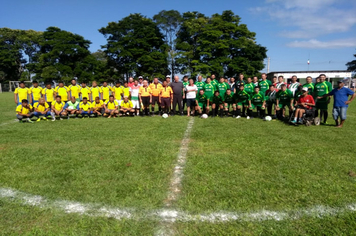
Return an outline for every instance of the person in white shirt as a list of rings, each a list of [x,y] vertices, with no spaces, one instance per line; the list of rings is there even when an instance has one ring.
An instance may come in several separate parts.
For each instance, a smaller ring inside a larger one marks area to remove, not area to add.
[[[139,90],[140,86],[138,85],[138,81],[136,80],[135,79],[134,84],[131,88],[131,101],[133,105],[133,109],[135,110],[134,114],[138,116],[139,114],[140,107],[139,96]]]
[[[295,95],[295,91],[297,90],[300,85],[299,81],[298,83],[297,80],[297,76],[293,75],[295,76],[292,76],[291,80],[292,80],[291,84],[289,84],[288,89],[293,93],[293,97]]]
[[[278,82],[276,86],[276,89],[279,90],[280,90],[282,85],[285,84],[286,86],[286,83],[284,81],[284,77],[283,76],[279,76],[278,78]]]
[[[196,96],[198,89],[196,85],[195,86],[194,81],[193,79],[189,79],[189,84],[185,87],[186,95],[187,113],[188,118],[190,116],[190,112],[192,109],[192,114],[194,117],[195,108],[194,110],[195,105],[196,101],[195,103]]]
[[[138,86],[141,87],[143,86],[143,78],[144,77],[140,76],[138,78],[139,83],[138,81]]]

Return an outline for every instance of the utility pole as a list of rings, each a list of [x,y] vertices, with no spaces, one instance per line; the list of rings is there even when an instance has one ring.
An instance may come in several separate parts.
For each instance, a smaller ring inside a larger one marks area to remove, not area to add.
[[[270,57],[268,57],[267,70],[267,75],[269,73],[270,67]]]

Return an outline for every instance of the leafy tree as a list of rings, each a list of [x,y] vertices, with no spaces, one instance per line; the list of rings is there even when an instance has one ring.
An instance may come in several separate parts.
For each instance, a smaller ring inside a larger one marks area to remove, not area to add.
[[[356,72],[356,59],[351,61],[347,63],[346,62],[347,70],[349,70],[355,72]],[[354,54],[354,57],[356,57],[356,54]]]
[[[164,41],[164,37],[157,26],[152,20],[145,17],[140,14],[130,14],[129,16],[124,18],[118,22],[110,22],[107,26],[98,30],[107,38],[107,44],[102,47],[108,58],[108,65],[116,69],[115,75],[122,74],[127,78],[134,74],[152,77],[156,76],[161,77],[168,73],[167,56],[166,50],[167,46]]]
[[[165,36],[165,41],[168,46],[168,54],[169,66],[172,76],[175,74],[175,71],[177,67],[176,60],[175,60],[177,56],[176,49],[176,38],[181,26],[182,18],[181,14],[177,11],[176,10],[172,10],[166,11],[167,10],[162,10],[157,14],[153,16],[153,19],[164,34]]]

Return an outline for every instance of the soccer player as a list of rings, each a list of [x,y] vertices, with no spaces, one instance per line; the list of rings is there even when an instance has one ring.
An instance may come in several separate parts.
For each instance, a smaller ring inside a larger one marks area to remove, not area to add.
[[[235,96],[232,94],[231,89],[227,89],[224,98],[224,108],[225,116],[228,117],[228,114],[230,106],[232,106],[233,110],[233,118],[237,117],[236,116],[236,109]]]
[[[102,116],[103,112],[104,113],[103,109],[104,111],[104,102],[98,97],[96,97],[94,102],[91,103],[92,107],[92,111],[95,116]]]
[[[277,76],[273,76],[272,80],[272,84],[270,84],[275,86],[279,83],[278,82]]]
[[[83,118],[87,117],[88,119],[89,117],[92,113],[92,106],[90,102],[87,101],[89,100],[85,97],[84,96],[82,102],[80,102],[79,107],[79,111],[76,113],[78,114],[82,116],[83,116]]]
[[[246,83],[244,79],[244,77],[243,73],[240,73],[239,76],[239,78],[237,82],[236,83],[236,87],[239,88],[241,84],[245,85]]]
[[[298,83],[297,80],[297,76],[293,75],[291,79],[291,83],[289,84],[288,88],[292,93],[294,97],[295,93],[295,92],[300,85],[299,81]]]
[[[91,98],[90,96],[90,102],[93,102],[97,96],[98,98],[99,96],[99,100],[102,96],[101,95],[102,91],[100,87],[98,86],[96,81],[93,81],[92,83],[92,87],[90,89]]]
[[[318,77],[320,78],[320,82],[315,85],[314,92],[314,96],[315,98],[320,97],[322,97],[321,99],[316,99],[316,114],[314,115],[318,116],[318,110],[320,110],[320,120],[323,121],[323,125],[327,123],[328,113],[328,105],[330,102],[330,97],[323,97],[326,93],[327,94],[332,91],[332,86],[330,82],[326,81],[326,74],[322,74]]]
[[[237,92],[238,88],[239,87],[236,87],[235,79],[236,78],[232,77],[230,79],[230,87],[232,94],[235,94]]]
[[[113,89],[109,86],[108,85],[107,81],[104,81],[102,86],[101,88],[102,94],[102,98],[103,102],[105,102],[109,100],[110,92]]]
[[[252,116],[252,112],[256,107],[257,111],[257,112],[262,119],[265,117],[265,107],[266,101],[264,93],[259,91],[259,87],[255,87],[254,90],[254,92],[251,97],[251,101],[249,110],[248,110],[250,118],[254,118]]]
[[[276,95],[276,103],[277,117],[282,120],[284,119],[285,115],[285,111],[286,111],[285,107],[287,106],[289,109],[289,114],[291,117],[293,109],[293,105],[294,97],[292,92],[289,89],[288,90],[286,85],[282,85],[281,88],[282,89],[278,91]]]
[[[178,76],[174,76],[174,81],[172,82],[170,87],[172,88],[173,92],[173,100],[172,115],[175,115],[176,109],[177,104],[178,104],[179,112],[181,116],[183,116],[182,101],[182,100],[184,97],[184,88],[185,90],[183,83],[179,81],[179,77]]]
[[[129,98],[130,100],[131,92],[131,85],[130,87],[128,82],[124,82],[123,94],[124,98],[125,96]]]
[[[38,117],[37,121],[40,121],[41,119],[46,120],[48,119],[46,117],[50,116],[49,105],[46,103],[44,98],[40,98],[38,102],[34,103],[33,110],[34,108],[34,116]]]
[[[17,106],[16,110],[17,116],[16,114],[17,119],[21,122],[25,119],[30,123],[33,123],[30,118],[33,116],[32,110],[33,110],[32,106],[29,104],[27,99],[23,99],[21,103]]]
[[[212,116],[213,118],[216,116],[216,112],[220,107],[220,117],[222,117],[223,113],[223,108],[224,102],[221,96],[220,95],[218,90],[214,92],[214,96],[213,96],[211,101],[212,103]]]
[[[37,81],[33,81],[33,85],[30,89],[30,103],[32,103],[32,105],[39,101],[39,100],[42,96],[42,88],[37,85],[39,85]]]
[[[267,76],[264,72],[261,76],[262,77],[262,81],[260,81],[258,87],[259,85],[259,92],[263,94],[264,96],[266,95],[266,91],[269,90],[269,86],[272,85],[271,81],[269,80],[267,80]]]
[[[159,83],[158,78],[154,78],[153,83],[150,84],[149,87],[151,89],[152,97],[151,109],[151,113],[152,117],[154,114],[155,106],[156,102],[159,108],[159,115],[161,115],[161,109],[159,100],[159,96],[161,92],[162,87],[163,86]]]
[[[27,100],[28,98],[28,94],[30,94],[30,90],[29,89],[25,87],[25,83],[21,81],[20,83],[19,81],[19,87],[15,89],[14,94],[15,103],[19,105],[22,103],[22,100]]]
[[[302,118],[303,114],[307,112],[305,111],[312,109],[312,106],[316,105],[312,96],[308,94],[308,88],[306,87],[303,88],[302,89],[303,93],[299,98],[297,104],[297,108],[295,112],[294,120],[291,121],[292,124],[296,124],[297,122],[301,124],[303,123]]]
[[[226,92],[229,87],[229,85],[228,87],[224,81],[224,79],[225,78],[221,77],[219,82],[216,87],[217,87],[217,90],[219,90],[219,94],[222,98],[223,100],[225,96],[225,94]]]
[[[52,107],[51,111],[52,121],[55,121],[55,117],[59,117],[61,121],[62,119],[63,121],[63,117],[66,117],[67,113],[64,109],[65,104],[66,103],[61,101],[61,96],[57,95],[56,98],[56,100],[52,102]]]
[[[47,83],[46,86],[46,88],[42,90],[42,94],[44,95],[45,100],[48,104],[49,106],[50,111],[51,109],[52,103],[54,100],[54,96],[55,92],[53,88],[51,87],[51,83]]]
[[[115,118],[118,113],[118,106],[119,106],[118,102],[114,99],[114,95],[110,95],[109,98],[109,100],[104,103],[105,112],[104,116],[108,116],[108,118],[112,118],[111,117]]]
[[[71,99],[71,97],[75,97],[76,101],[80,102],[80,98],[79,95],[81,87],[78,85],[75,79],[72,79],[71,81],[71,85],[68,87],[69,91],[69,99]]]
[[[215,90],[217,90],[216,86],[218,83],[219,82],[216,78],[215,74],[212,74],[211,77],[211,85],[213,85]]]
[[[121,104],[123,93],[123,87],[121,86],[121,82],[119,81],[117,81],[115,86],[112,89],[112,93],[115,99],[118,104]]]
[[[309,95],[313,95],[314,93],[314,88],[315,86],[312,82],[312,78],[313,77],[309,76],[306,78],[306,82],[303,86],[303,87],[307,87],[308,89],[308,93]]]
[[[152,102],[152,92],[149,86],[148,87],[148,82],[149,81],[145,80],[142,87],[140,87],[139,94],[139,98],[142,108],[142,110],[143,116],[148,115],[149,115],[149,107]]]
[[[252,81],[251,78],[247,78],[247,82],[244,86],[244,90],[251,95],[254,91],[255,85]],[[238,90],[240,87],[237,87]]]
[[[333,115],[333,117],[335,121],[336,127],[341,128],[342,128],[343,125],[346,119],[346,114],[348,106],[354,99],[356,96],[354,92],[350,89],[345,87],[344,86],[343,80],[339,80],[341,81],[338,81],[338,88],[333,89],[330,93],[326,94],[321,97],[318,97],[318,99],[323,99],[321,98],[327,97],[334,96]],[[340,123],[339,120],[339,116],[340,118]],[[350,100],[349,96],[351,96]]]
[[[170,88],[171,84],[171,76],[169,75],[167,75],[165,80],[167,81],[167,86],[169,86]]]
[[[82,86],[80,90],[80,93],[82,100],[84,97],[89,98],[90,98],[91,94],[90,89],[91,88],[85,85],[87,84],[83,81],[81,84]]]
[[[184,76],[183,78],[183,82],[181,83],[183,83],[184,89],[189,85],[188,76]],[[186,94],[186,90],[184,90],[183,95],[183,103],[182,108],[184,112],[184,109],[186,105],[186,99],[187,101]]]
[[[135,110],[133,108],[133,103],[129,100],[127,96],[124,96],[124,100],[121,102],[120,109],[120,114],[118,115],[123,116],[133,116]]]
[[[273,117],[275,120],[276,116],[276,94],[278,90],[276,89],[274,85],[271,85],[268,91],[267,90],[266,101],[267,111],[268,115]],[[274,113],[272,116],[272,111],[274,105]]]
[[[235,114],[237,119],[241,118],[241,108],[246,108],[249,114],[246,119],[250,119],[251,113],[250,115],[249,108],[250,107],[251,107],[251,94],[247,91],[246,90],[244,85],[240,85],[239,89],[235,95],[237,105],[236,114]]]
[[[132,88],[132,87],[134,84],[134,78],[133,77],[129,77],[128,86],[128,87]]]
[[[201,80],[203,79],[201,75],[200,74],[197,78],[197,82],[195,82],[196,87],[197,85],[198,91],[198,95],[199,93],[199,91],[205,88],[204,87],[205,83]]]
[[[170,86],[169,87],[167,81],[163,81],[163,86],[162,86],[159,98],[159,103],[161,104],[161,108],[163,112],[169,114],[169,109],[172,104],[173,98],[173,91]]]
[[[204,94],[206,95],[207,99],[211,101],[215,91],[216,90],[214,85],[211,84],[211,79],[209,76],[206,80],[206,82],[203,89],[204,89]]]
[[[196,100],[196,110],[199,114],[201,116],[203,112],[204,111],[207,115],[209,112],[209,106],[207,97],[204,93],[204,89],[201,89],[197,95]]]
[[[61,102],[67,103],[66,102],[68,101],[69,93],[69,89],[65,86],[64,85],[64,84],[61,80],[58,85],[55,89],[55,93],[54,96],[60,96],[61,98]]]
[[[254,87],[255,87],[259,85],[258,77],[256,76],[253,77],[253,81]],[[251,95],[253,93],[252,91]]]
[[[140,76],[138,78],[139,81],[138,86],[141,87],[143,86],[143,78],[144,77]]]
[[[138,116],[139,114],[140,107],[139,98],[139,92],[140,86],[138,85],[138,81],[136,80],[135,79],[134,84],[131,88],[131,102],[133,103],[133,107],[135,111],[135,113],[134,114]]]
[[[296,91],[294,97],[294,104],[296,105],[298,102],[299,98],[303,93],[303,89],[302,91],[303,87],[301,84]]]
[[[189,79],[189,84],[185,87],[186,93],[187,112],[187,114],[188,118],[191,114],[191,112],[194,117],[195,112],[196,96],[198,89],[196,85],[195,86],[194,81],[193,79]]]
[[[282,76],[278,76],[278,82],[276,86],[274,87],[278,90],[280,90],[282,85],[284,84],[287,85],[284,81],[284,77],[281,75]]]
[[[68,116],[73,118],[78,113],[79,109],[79,105],[80,103],[75,96],[72,96],[70,101],[68,101],[64,107],[64,110],[68,113],[66,114],[70,115]]]

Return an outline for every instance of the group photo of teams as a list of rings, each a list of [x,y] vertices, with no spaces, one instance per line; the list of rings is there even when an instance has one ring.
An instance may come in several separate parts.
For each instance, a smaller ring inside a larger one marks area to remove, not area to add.
[[[264,72],[259,80],[258,76],[245,78],[241,72],[237,79],[233,78],[217,77],[213,74],[204,80],[202,76],[198,76],[195,80],[185,75],[181,82],[179,76],[174,76],[173,82],[169,76],[162,80],[155,77],[151,83],[140,75],[136,80],[131,76],[128,82],[117,81],[114,86],[110,86],[104,81],[100,87],[97,82],[93,81],[90,88],[84,81],[79,86],[76,79],[72,79],[68,86],[61,82],[53,89],[51,83],[46,84],[44,88],[40,87],[38,81],[33,81],[31,89],[26,87],[24,82],[20,82],[14,93],[14,100],[17,105],[16,110],[17,119],[21,122],[31,122],[45,120],[60,120],[72,118],[79,118],[102,117],[113,118],[127,116],[150,116],[159,115],[165,117],[177,115],[186,116],[233,118],[239,119],[243,117],[247,119],[260,118],[266,120],[278,119],[287,120],[292,124],[316,124],[327,124],[330,96],[334,96],[333,117],[336,127],[342,127],[346,119],[346,113],[349,103],[354,99],[355,95],[351,89],[345,87],[342,80],[338,81],[338,87],[334,89],[330,82],[326,80],[326,74],[321,74],[313,83],[313,77],[307,76],[305,84],[299,84],[297,76],[292,76],[289,84],[283,76],[275,77],[271,80],[267,80],[267,76]]]

